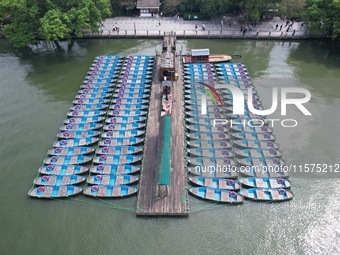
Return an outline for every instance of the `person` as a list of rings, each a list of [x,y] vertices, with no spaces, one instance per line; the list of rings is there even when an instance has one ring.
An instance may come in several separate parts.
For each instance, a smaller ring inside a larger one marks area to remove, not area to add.
[[[231,27],[232,23],[232,21],[229,22],[229,27]]]
[[[159,27],[161,24],[161,22],[159,18],[158,22],[159,20]]]
[[[203,22],[202,27],[202,29],[205,30],[205,24]]]
[[[195,24],[195,30],[197,33],[197,24]]]
[[[118,34],[119,32],[119,27],[117,23],[116,25],[116,30]]]
[[[240,30],[241,33],[243,30],[243,25],[241,25]]]
[[[291,27],[288,27],[286,31],[287,32],[289,32],[289,28]]]
[[[234,27],[236,27],[236,21],[234,21]]]
[[[283,30],[282,29],[282,25],[283,26],[281,23],[279,31]]]
[[[115,31],[116,29],[115,23],[113,26],[113,29],[111,30]]]
[[[276,31],[278,28],[278,24],[276,24],[275,29]]]
[[[247,31],[247,29],[246,27],[243,31],[243,35],[245,35]]]

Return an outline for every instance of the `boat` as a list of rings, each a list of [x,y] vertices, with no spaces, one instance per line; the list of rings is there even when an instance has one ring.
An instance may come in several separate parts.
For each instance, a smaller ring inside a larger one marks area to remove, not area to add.
[[[183,56],[183,63],[212,63],[229,62],[232,58],[231,56],[227,55],[210,55],[210,50],[208,49],[193,49],[189,55],[189,53]]]
[[[121,130],[117,131],[113,130],[108,130],[110,131],[103,132],[101,135],[102,138],[129,138],[141,136],[144,136],[145,132],[146,131],[138,130]]]
[[[251,167],[247,166],[248,167],[240,168],[240,171],[239,171],[241,175],[247,177],[266,178],[282,178],[286,179],[289,178],[289,173],[285,167],[278,166],[274,167],[275,166],[267,167],[263,166],[259,167],[260,166],[255,166]]]
[[[58,140],[53,143],[53,147],[72,147],[85,146],[89,146],[93,144],[98,142],[101,139],[93,137],[91,138],[74,139]]]
[[[123,79],[124,77],[124,76],[127,78],[128,79],[144,79],[142,80],[148,79],[152,79],[152,75],[150,74],[130,74],[126,75],[122,75],[118,78]]]
[[[271,149],[269,148],[279,149],[279,145],[280,144],[269,141],[250,140],[233,140],[233,144],[238,147],[245,149],[249,148],[252,149]]]
[[[241,184],[246,187],[249,188],[272,188],[276,189],[283,188],[289,188],[292,186],[291,185],[290,181],[282,178],[242,178],[244,179],[240,179]]]
[[[69,110],[74,111],[89,111],[102,110],[108,108],[108,104],[91,104],[87,105],[86,104],[82,105],[73,105],[73,106],[69,108]]]
[[[117,185],[112,186],[110,185],[97,185],[93,186],[89,186],[85,188],[84,189],[83,194],[86,195],[96,197],[109,197],[113,198],[124,197],[129,196],[134,194],[138,191],[137,188],[131,186]]]
[[[83,190],[82,188],[77,186],[66,185],[64,186],[41,186],[33,188],[28,192],[28,195],[32,197],[43,198],[59,198],[73,196],[78,194],[82,192]]]
[[[256,201],[277,202],[289,200],[293,198],[293,193],[287,190],[283,189],[269,189],[253,188],[251,189],[245,189],[241,190],[240,194],[247,199]]]
[[[140,167],[139,166],[125,165],[119,165],[113,164],[109,165],[105,164],[97,164],[99,165],[92,166],[90,170],[91,173],[98,174],[103,174],[107,175],[116,174],[134,174],[139,172],[140,171]]]
[[[124,91],[125,92],[119,93],[121,92],[113,94],[114,100],[117,100],[118,96],[119,97],[123,99],[146,99],[150,97],[150,95],[149,94],[137,93],[128,93]]]
[[[200,157],[219,158],[227,158],[234,157],[234,153],[231,151],[224,148],[223,149],[209,148],[192,148],[190,149],[186,149],[187,153],[192,157]]]
[[[105,125],[103,128],[103,130],[107,131],[110,130],[115,130],[126,131],[140,129],[144,129],[146,128],[146,124],[145,123],[141,123],[135,122],[137,123],[129,123],[113,124]]]
[[[65,114],[69,117],[84,117],[101,116],[106,115],[106,111],[94,110],[95,111],[87,110],[73,110],[75,111],[70,111]]]
[[[118,155],[124,155],[137,154],[142,152],[143,151],[143,147],[133,146],[112,146],[110,147],[101,147],[97,148],[96,153],[97,154]]]
[[[230,140],[230,136],[228,134],[221,132],[195,132],[193,133],[188,133],[184,134],[187,135],[185,136],[191,139],[202,140],[210,140],[217,141]]]
[[[254,133],[242,132],[239,132],[235,133],[231,133],[231,136],[235,139],[246,140],[251,141],[249,140],[266,141],[275,141],[276,137],[274,135],[265,133]]]
[[[100,84],[100,83],[102,84],[109,83],[113,82],[114,79],[109,78],[107,79],[86,79],[82,82],[85,84],[90,83],[88,82],[96,83]]]
[[[147,115],[148,112],[147,111],[137,110],[109,110],[107,114],[112,117],[122,117],[129,116],[127,117],[143,116]]]
[[[131,138],[117,138],[103,139],[100,141],[99,142],[99,146],[130,146],[140,144],[143,142],[144,142],[144,138],[140,138],[135,137]]]
[[[110,165],[115,164],[122,165],[129,164],[133,164],[138,162],[142,160],[142,158],[138,156],[126,155],[106,155],[104,154],[96,157],[94,157],[93,162],[99,164],[106,164]]]
[[[233,94],[229,93],[221,93],[220,95],[223,99],[228,100],[234,99],[233,98]],[[260,99],[259,95],[255,94],[253,94],[252,97],[252,99],[256,101],[260,100]],[[258,116],[254,114],[253,114],[254,116],[258,117],[260,116]]]
[[[85,89],[80,89],[78,92],[78,94],[90,94],[107,93],[111,93],[115,90],[112,88],[83,88]]]
[[[41,176],[34,179],[33,183],[36,185],[41,185],[46,186],[44,185],[52,186],[71,185],[78,184],[85,181],[86,179],[86,177],[78,175],[43,175],[45,176]]]
[[[243,197],[236,192],[227,190],[218,189],[203,187],[197,187],[193,188],[189,188],[189,193],[194,195],[195,196],[203,199],[222,203],[239,204],[243,203]]]
[[[276,158],[267,158],[261,157],[263,158],[239,158],[235,160],[241,165],[244,166],[254,167],[259,166],[262,168],[271,166],[280,168],[286,165],[284,160]],[[264,169],[263,171],[265,171]]]
[[[128,111],[145,110],[146,110],[148,109],[148,105],[139,104],[135,105],[131,104],[125,105],[118,105],[117,104],[109,106],[109,109],[113,110],[117,110],[122,111],[120,110]]]
[[[185,118],[185,121],[192,124],[197,125],[203,125],[208,128],[213,125],[213,119],[207,118],[201,117],[203,118],[197,117],[195,118]]]
[[[263,133],[270,134],[274,131],[270,128],[265,126],[253,127],[252,127],[245,125],[240,124],[236,125],[231,125],[230,128],[232,132],[239,132],[256,133]]]
[[[212,188],[227,190],[240,190],[240,182],[236,181],[232,179],[217,178],[198,176],[194,176],[196,177],[190,177],[189,180],[192,183],[196,185],[205,187]]]
[[[44,160],[44,164],[48,164],[65,165],[73,165],[84,164],[89,162],[93,159],[91,157],[79,155],[75,156],[59,156],[53,155],[55,156],[45,158]]]
[[[252,158],[272,158],[276,157],[278,158],[282,157],[282,152],[279,150],[272,148],[268,149],[248,149],[238,150],[234,150],[236,155],[239,157]]]
[[[87,105],[104,104],[108,104],[110,103],[110,99],[76,99],[78,100],[73,100],[73,104],[78,105]]]
[[[89,130],[91,131],[69,131],[61,132],[57,134],[57,137],[61,139],[76,139],[89,138],[98,136],[102,133],[99,131],[95,131]]]
[[[193,140],[191,141],[187,141],[186,143],[189,148],[206,148],[223,149],[230,149],[232,146],[230,142],[224,141],[205,140]]]
[[[220,76],[244,76],[249,77],[249,76],[248,72],[236,70],[231,70],[223,69],[219,68],[218,70],[217,68],[217,74]]]
[[[52,156],[53,155],[62,156],[66,156],[83,155],[94,153],[95,149],[91,147],[56,147],[49,150],[48,150],[47,154]]]
[[[84,84],[79,87],[82,89],[90,89],[94,88],[92,89],[101,88],[114,88],[115,86],[115,84],[114,83],[102,84],[91,83],[89,84]]]
[[[126,85],[124,88],[120,87],[122,88],[117,87],[115,90],[115,93],[119,93],[119,92],[123,93],[134,94],[141,93],[145,95],[148,95],[150,93],[151,89],[143,87],[139,88],[137,86],[137,88],[132,86]]]
[[[130,123],[141,122],[145,122],[147,118],[145,117],[140,116],[136,116],[132,117],[125,116],[123,117],[116,117],[108,118],[104,121],[107,123]]]
[[[204,115],[202,115],[201,111],[185,111],[185,114],[189,116],[190,118],[194,118],[201,117],[213,119],[218,118],[225,118],[227,115],[224,113],[222,113],[222,114],[217,111],[206,111],[208,112]]]
[[[80,117],[74,118],[74,117],[64,120],[64,124],[79,124],[92,123],[96,123],[104,121],[105,117],[99,116],[95,116],[91,117]]]
[[[124,92],[126,88],[127,89],[129,93],[133,93],[133,90],[140,90],[144,91],[141,93],[150,93],[146,90],[150,90],[151,91],[152,84],[145,84],[141,83],[137,84],[133,83],[126,83],[124,84],[117,84],[116,87],[116,92],[119,89],[124,88]]]
[[[88,184],[101,185],[126,185],[134,183],[138,181],[139,179],[138,177],[131,175],[126,175],[115,174],[111,175],[99,175],[91,176],[87,178],[87,182]]]
[[[86,167],[81,166],[77,165],[43,165],[43,166],[39,168],[38,172],[41,174],[46,175],[44,174],[51,175],[68,175],[81,174],[86,173],[89,169]]]
[[[102,128],[103,126],[102,124],[94,123],[84,123],[82,124],[69,124],[61,126],[60,129],[62,131],[84,131],[97,130]]]
[[[152,79],[135,79],[127,78],[126,81],[126,83],[131,83],[140,84],[144,83],[146,84],[150,84],[152,83]],[[123,82],[123,79],[118,79],[118,82],[121,83]]]
[[[199,157],[191,158],[193,157],[188,157],[187,159],[187,163],[193,166],[198,166],[203,168],[204,167],[215,166],[215,167],[219,166],[224,169],[230,168],[237,165],[234,159],[230,158],[223,157],[217,158]]]
[[[213,105],[207,105],[207,113],[211,113],[220,112],[218,113],[222,114],[226,111],[225,106]],[[189,111],[201,111],[201,106],[199,105],[184,105],[186,113]]]
[[[111,94],[109,93],[94,93],[92,94],[77,94],[75,97],[75,99],[101,99],[110,98],[111,96]]]
[[[135,105],[144,104],[149,104],[149,100],[143,99],[126,98],[125,98],[121,100],[120,104],[122,105],[126,104],[125,105],[131,104]]]
[[[224,125],[217,126],[215,127],[212,125],[185,125],[185,128],[190,132],[228,132],[228,127]]]

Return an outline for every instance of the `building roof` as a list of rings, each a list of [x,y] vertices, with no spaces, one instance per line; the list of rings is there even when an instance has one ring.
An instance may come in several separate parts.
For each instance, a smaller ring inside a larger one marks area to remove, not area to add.
[[[209,56],[210,54],[210,53],[209,49],[195,49],[191,50],[191,55],[194,56]]]
[[[137,0],[137,4],[136,8],[138,9],[145,8],[159,8],[160,6],[160,0]]]

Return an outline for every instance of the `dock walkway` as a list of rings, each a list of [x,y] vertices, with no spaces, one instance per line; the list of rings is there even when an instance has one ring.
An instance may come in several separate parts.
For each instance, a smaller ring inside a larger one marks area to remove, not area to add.
[[[136,215],[141,216],[188,216],[187,175],[185,166],[184,151],[184,127],[182,123],[183,117],[183,92],[180,84],[176,84],[173,89],[173,94],[174,102],[172,107],[171,128],[171,147],[176,149],[171,149],[171,162],[170,185],[166,187],[163,185],[159,185],[160,167],[162,148],[162,131],[160,112],[161,114],[161,107],[162,89],[159,80],[159,74],[160,58],[157,56],[155,71],[153,77],[153,85],[150,100],[148,119],[148,123],[146,133],[143,165],[141,173]],[[177,56],[176,63],[179,73],[178,81],[181,82],[180,61]]]

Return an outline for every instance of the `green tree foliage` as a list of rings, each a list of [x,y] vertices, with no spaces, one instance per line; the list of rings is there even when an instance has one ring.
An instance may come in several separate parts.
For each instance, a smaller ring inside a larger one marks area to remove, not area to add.
[[[281,15],[284,16],[285,16],[291,19],[301,18],[303,14],[305,4],[305,0],[284,0],[280,6],[279,10]]]
[[[312,23],[311,28],[311,32],[322,33],[327,33],[331,35],[335,38],[340,38],[340,0],[306,0],[305,20],[311,21]]]
[[[81,37],[84,30],[97,31],[99,23],[110,14],[110,0],[20,0],[0,0],[0,16],[11,14],[11,21],[4,29],[4,33],[7,39],[16,47],[23,47],[29,44],[36,43],[38,40],[55,41],[63,39],[69,39],[73,36]]]

